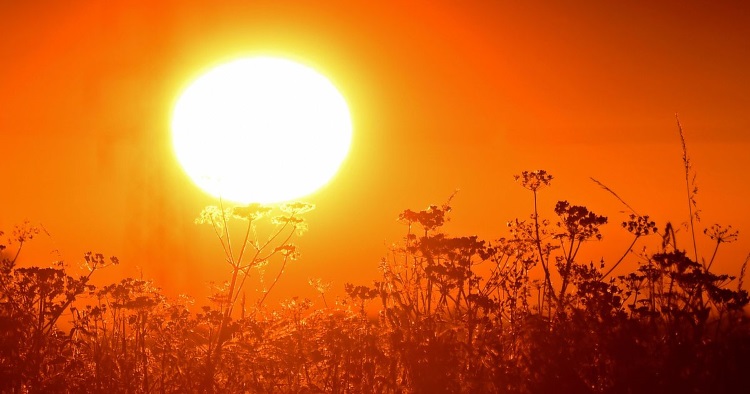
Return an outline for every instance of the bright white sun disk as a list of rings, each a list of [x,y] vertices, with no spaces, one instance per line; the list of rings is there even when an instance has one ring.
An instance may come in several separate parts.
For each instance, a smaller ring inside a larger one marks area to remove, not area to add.
[[[311,193],[325,184],[334,176],[349,150],[352,130],[349,112],[345,100],[331,82],[311,68],[287,60],[267,57],[241,59],[216,67],[196,80],[183,92],[175,106],[172,120],[173,146],[179,162],[197,185],[214,196],[237,202],[258,202],[265,203],[291,200]]]

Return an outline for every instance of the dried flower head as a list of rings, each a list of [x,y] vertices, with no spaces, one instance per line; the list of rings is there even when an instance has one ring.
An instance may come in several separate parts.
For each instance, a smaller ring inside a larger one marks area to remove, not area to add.
[[[638,237],[648,235],[652,233],[656,233],[658,230],[654,221],[650,220],[648,215],[643,216],[634,214],[629,214],[629,220],[622,222],[621,226]]]
[[[245,206],[235,207],[232,209],[232,213],[233,217],[245,220],[254,221],[259,219],[268,214],[271,210],[271,208],[258,203],[252,203]]]
[[[704,229],[704,234],[708,236],[711,239],[720,243],[729,243],[737,240],[739,231],[737,230],[733,230],[732,226],[730,225],[725,228],[718,224],[713,224],[710,228]]]
[[[524,171],[519,175],[514,175],[514,180],[518,182],[525,188],[535,192],[545,186],[549,186],[553,178],[554,177],[545,170],[537,170],[535,171]]]

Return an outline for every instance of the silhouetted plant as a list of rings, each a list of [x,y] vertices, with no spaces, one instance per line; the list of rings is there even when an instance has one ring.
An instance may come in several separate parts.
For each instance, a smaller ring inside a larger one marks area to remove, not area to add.
[[[231,276],[226,287],[211,298],[217,304],[221,317],[216,328],[212,327],[208,330],[206,356],[206,368],[204,390],[213,391],[216,378],[220,381],[226,377],[216,376],[216,366],[222,362],[222,350],[226,342],[232,339],[236,324],[232,320],[234,308],[245,284],[251,273],[256,272],[263,282],[265,270],[270,260],[277,255],[281,257],[281,265],[270,285],[263,283],[263,293],[254,307],[253,314],[260,308],[282,274],[288,262],[297,256],[296,248],[290,241],[295,234],[300,234],[306,230],[306,226],[301,216],[315,207],[304,203],[293,203],[281,205],[279,215],[271,217],[272,207],[255,203],[245,206],[229,208],[210,206],[205,208],[196,222],[210,224],[219,240],[225,255],[225,260],[230,267]],[[238,220],[247,222],[239,245],[233,246],[233,240],[230,233],[230,221]],[[258,236],[258,223],[267,217],[272,227],[265,239]],[[244,308],[240,315],[245,316]]]
[[[3,254],[0,260],[0,390],[7,392],[38,391],[58,391],[63,390],[69,369],[77,367],[76,352],[69,339],[57,326],[58,321],[78,297],[94,288],[88,282],[95,271],[110,264],[118,264],[117,258],[111,257],[108,262],[102,254],[86,253],[84,258],[87,274],[76,278],[67,274],[63,261],[55,262],[52,267],[15,267],[24,244],[32,239],[40,231],[26,222],[14,229],[9,245],[17,243],[17,248],[12,258],[6,257],[7,245],[0,245],[0,250]]]
[[[305,227],[300,215],[312,208],[304,204],[289,204],[274,219],[271,208],[255,204],[239,208],[208,207],[197,221],[211,225],[224,251],[229,276],[202,307],[187,297],[169,299],[149,280],[130,278],[96,288],[88,282],[93,272],[118,260],[91,253],[84,255],[85,276],[73,277],[61,262],[49,268],[15,266],[20,249],[39,232],[27,224],[18,227],[0,250],[0,392],[131,392],[135,393],[234,392],[417,393],[454,392],[567,393],[728,392],[745,384],[745,374],[750,366],[750,322],[744,310],[750,300],[742,282],[750,256],[742,263],[739,278],[712,272],[720,246],[735,241],[739,233],[730,226],[713,225],[702,231],[714,244],[710,257],[702,259],[695,243],[690,254],[670,222],[658,226],[648,215],[641,215],[605,184],[593,180],[627,207],[619,227],[633,236],[624,252],[596,262],[583,258],[587,243],[600,240],[608,218],[562,199],[549,208],[540,203],[538,191],[549,186],[553,177],[545,171],[523,172],[514,178],[533,194],[533,211],[529,218],[508,220],[500,237],[490,242],[473,235],[450,235],[445,231],[452,200],[420,210],[404,210],[398,217],[406,233],[380,263],[380,278],[371,286],[344,284],[344,297],[330,298],[328,284],[319,279],[309,280],[323,305],[294,296],[271,308],[266,298],[298,251],[290,242]],[[688,178],[692,239],[696,230],[694,182]],[[243,289],[256,278],[264,291],[248,302]],[[70,312],[70,332],[59,319]],[[685,173],[692,174],[684,147]],[[229,239],[238,228],[243,238]]]

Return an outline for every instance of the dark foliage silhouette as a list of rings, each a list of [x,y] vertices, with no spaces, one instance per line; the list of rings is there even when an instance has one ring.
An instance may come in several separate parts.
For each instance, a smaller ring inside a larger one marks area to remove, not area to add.
[[[209,206],[198,220],[211,225],[225,252],[231,275],[203,307],[186,297],[170,300],[149,280],[130,278],[97,288],[88,282],[94,272],[118,260],[91,253],[84,255],[85,274],[75,277],[62,261],[47,267],[17,267],[21,247],[39,232],[27,224],[17,227],[0,248],[0,392],[166,392],[495,393],[604,393],[731,392],[745,384],[745,373],[750,367],[750,323],[744,310],[749,300],[742,281],[748,261],[744,261],[739,278],[711,271],[720,247],[737,239],[739,233],[730,226],[711,225],[702,232],[715,244],[709,255],[701,258],[696,241],[695,182],[685,153],[690,210],[685,250],[672,223],[656,224],[649,216],[639,214],[605,184],[595,181],[628,208],[618,225],[633,237],[626,251],[596,262],[584,259],[587,244],[603,241],[602,229],[611,219],[562,199],[549,210],[540,209],[554,178],[545,171],[526,171],[514,177],[518,183],[532,193],[533,210],[529,218],[507,221],[503,237],[489,241],[473,236],[453,236],[443,231],[451,211],[450,201],[421,210],[404,210],[397,218],[405,230],[403,239],[380,261],[380,278],[370,285],[345,284],[345,298],[326,300],[327,283],[310,280],[324,304],[294,296],[273,308],[265,300],[297,251],[289,241],[304,228],[302,214],[312,208],[304,204],[287,204],[274,218],[271,208],[258,205],[229,209]],[[265,290],[248,301],[242,287],[249,280],[259,280]],[[239,221],[242,238],[234,244],[230,235],[234,221]]]

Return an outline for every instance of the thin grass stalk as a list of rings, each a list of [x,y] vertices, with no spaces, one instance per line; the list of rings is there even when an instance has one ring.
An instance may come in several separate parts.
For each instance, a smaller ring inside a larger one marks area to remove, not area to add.
[[[746,269],[749,261],[750,261],[750,253],[749,253],[743,263],[741,267],[740,274],[739,274],[737,290],[739,292],[743,290],[744,278],[746,273]]]
[[[694,186],[694,179],[691,183],[690,177],[691,167],[690,159],[687,153],[686,142],[684,136],[683,130],[677,115],[675,115],[682,147],[683,159],[683,164],[685,172],[685,178],[686,190],[690,221],[689,222],[694,252],[694,261],[698,263],[697,241],[696,243],[695,226],[694,221],[696,216],[693,210],[693,206],[695,203],[696,188]]]

